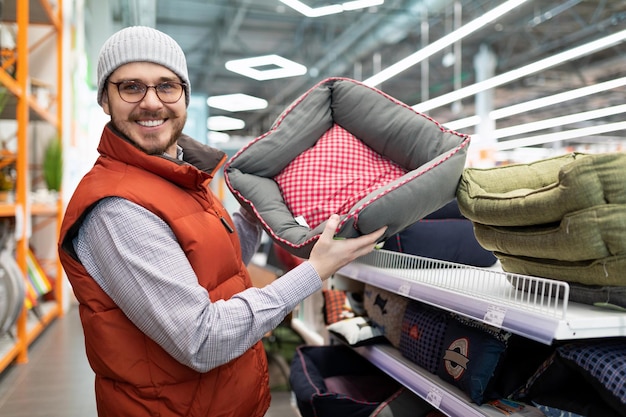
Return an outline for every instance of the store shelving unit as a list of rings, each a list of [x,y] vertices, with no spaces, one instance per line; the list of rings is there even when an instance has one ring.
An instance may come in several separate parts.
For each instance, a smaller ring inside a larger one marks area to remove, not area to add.
[[[388,345],[368,346],[355,348],[356,351],[375,365],[393,377],[400,383],[427,401],[437,409],[450,416],[477,417],[502,417],[501,413],[496,412],[485,405],[481,406],[469,402],[467,395],[457,388],[443,381],[438,377],[422,369],[402,356],[398,350]]]
[[[381,250],[372,253],[345,267],[337,275],[373,285],[416,300],[481,321],[520,335],[549,345],[555,340],[564,340],[626,336],[626,316],[620,312],[569,302],[569,286],[566,282],[502,272],[500,268],[480,268]],[[520,285],[531,290],[527,291],[516,290]]]
[[[353,290],[366,283],[406,297],[498,327],[530,339],[549,345],[557,341],[603,337],[617,337],[626,336],[626,315],[622,312],[569,302],[569,285],[565,282],[502,272],[498,264],[491,268],[480,268],[382,250],[377,250],[346,266],[336,273],[330,285],[335,289]],[[491,417],[501,415],[487,405],[477,406],[463,392],[403,357],[399,351],[390,345],[372,345],[354,348],[357,352],[445,414],[451,416],[484,416]],[[315,333],[315,325],[311,325],[310,306],[300,306],[299,313],[295,315],[295,330],[305,329],[307,333]],[[331,342],[326,337],[319,344]]]
[[[56,221],[58,231],[62,214],[62,205],[61,201],[51,205],[31,203],[30,192],[31,174],[29,164],[29,127],[33,123],[47,123],[54,127],[58,135],[62,136],[62,99],[63,29],[62,0],[10,0],[3,3],[1,19],[2,23],[15,24],[17,28],[16,47],[11,56],[0,70],[0,84],[11,92],[14,98],[10,101],[0,117],[14,119],[17,126],[17,150],[15,164],[17,174],[14,202],[0,203],[0,217],[11,217],[15,219],[16,261],[22,273],[26,276],[27,266],[26,261],[31,235],[37,232],[37,228],[33,226],[33,218],[44,218]],[[63,314],[62,268],[58,259],[54,259],[54,273],[56,277],[53,301],[44,302],[40,307],[41,314],[36,318],[24,308],[17,322],[14,335],[0,335],[0,372],[13,362],[24,363],[28,361],[28,347],[53,320]],[[29,56],[40,47],[44,39],[29,39],[30,28],[35,26],[50,28],[47,37],[55,37],[56,49],[45,52],[54,55],[56,63],[55,86],[55,96],[50,108],[45,107],[31,93],[32,80],[29,65]],[[7,70],[7,66],[15,65],[16,71],[13,77]]]

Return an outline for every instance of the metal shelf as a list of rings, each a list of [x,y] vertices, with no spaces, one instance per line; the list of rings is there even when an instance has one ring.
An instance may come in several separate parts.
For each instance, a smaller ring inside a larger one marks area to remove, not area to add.
[[[31,203],[28,186],[30,174],[29,141],[28,128],[33,120],[47,122],[56,129],[58,135],[62,137],[62,121],[63,61],[63,0],[9,0],[2,3],[2,23],[15,22],[16,31],[15,48],[8,60],[10,67],[14,62],[15,72],[0,68],[0,85],[12,93],[9,102],[0,116],[14,118],[16,123],[17,150],[15,164],[18,179],[12,201],[0,202],[0,217],[15,217],[15,258],[20,269],[25,275],[27,268],[27,259],[32,231],[31,220],[33,216],[50,218],[60,222],[62,215],[62,206],[59,200],[56,205]],[[0,373],[10,362],[26,363],[28,359],[28,348],[54,319],[63,314],[63,274],[60,262],[55,258],[55,266],[57,279],[54,290],[55,301],[43,303],[40,317],[34,322],[26,310],[19,316],[15,328],[16,341],[1,339],[0,354]],[[30,59],[33,53],[45,47],[42,54],[55,57],[56,67],[46,68],[45,73],[50,76],[49,82],[57,88],[57,92],[49,106],[53,111],[48,108],[44,108],[30,92],[31,88],[36,84],[30,71]],[[46,30],[37,36],[30,28],[35,25],[45,26]],[[55,47],[48,47],[44,42],[54,37]]]
[[[56,22],[58,21],[50,1],[28,0],[29,8],[29,21],[33,24],[42,24],[49,25],[51,21]],[[2,20],[6,22],[15,22],[17,19],[17,10],[15,1],[5,1],[2,5]]]
[[[404,296],[499,327],[511,332],[548,345],[555,340],[563,340],[626,336],[626,315],[620,312],[569,302],[569,285],[565,282],[507,273],[498,268],[480,268],[381,250],[377,250],[341,269],[336,275],[373,285]],[[527,287],[528,291],[517,290],[516,287]]]
[[[26,99],[28,103],[29,111],[29,119],[32,121],[45,121],[57,127],[58,122],[55,113],[39,104],[35,98],[29,95]],[[13,95],[10,95],[4,108],[0,114],[0,119],[15,120],[17,116],[17,106],[18,98]]]
[[[486,405],[479,406],[471,402],[467,395],[457,388],[442,380],[437,376],[426,371],[402,356],[398,350],[389,345],[372,345],[353,348],[358,353],[403,385],[444,413],[449,416],[478,417],[502,417],[502,414]]]
[[[56,302],[52,301],[42,302],[39,305],[40,316],[38,317],[31,311],[25,312],[26,322],[26,329],[25,344],[30,345],[41,333],[60,313],[59,307]],[[23,348],[19,340],[15,335],[18,332],[15,326],[12,331],[13,335],[7,334],[0,335],[0,371],[9,366],[19,355]]]

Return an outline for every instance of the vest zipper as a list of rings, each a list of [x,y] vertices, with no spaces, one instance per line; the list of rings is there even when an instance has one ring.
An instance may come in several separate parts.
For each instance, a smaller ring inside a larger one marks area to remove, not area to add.
[[[234,233],[234,229],[233,228],[223,216],[220,216],[220,220],[224,226],[228,231],[230,234]]]

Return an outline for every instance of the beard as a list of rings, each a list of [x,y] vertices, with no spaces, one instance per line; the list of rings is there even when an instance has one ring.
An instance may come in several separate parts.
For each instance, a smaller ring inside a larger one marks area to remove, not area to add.
[[[148,112],[142,111],[134,114],[130,114],[127,119],[122,119],[112,116],[111,121],[112,125],[129,140],[131,144],[147,154],[152,155],[162,155],[175,144],[181,135],[185,125],[187,117],[186,111],[183,115],[177,115],[170,112]],[[166,119],[170,126],[170,132],[144,133],[140,134],[132,127],[136,126],[136,120],[143,119]]]

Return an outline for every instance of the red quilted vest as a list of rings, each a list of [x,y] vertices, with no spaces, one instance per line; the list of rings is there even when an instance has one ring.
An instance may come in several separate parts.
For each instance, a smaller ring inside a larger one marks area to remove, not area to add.
[[[90,207],[106,196],[119,196],[141,205],[163,219],[172,229],[198,277],[199,284],[208,289],[211,300],[226,299],[252,285],[243,263],[237,234],[227,229],[233,227],[229,215],[207,186],[223,160],[223,154],[209,154],[209,148],[187,138],[181,138],[185,156],[208,164],[204,172],[189,164],[177,163],[159,156],[150,156],[137,149],[106,126],[98,148],[100,156],[92,169],[81,181],[68,205],[61,228],[59,251],[62,264],[78,301],[85,338],[87,356],[96,376],[96,396],[99,417],[185,416],[192,417],[240,416],[244,417],[263,416],[268,408],[270,399],[266,358],[261,341],[236,359],[207,373],[199,373],[178,362],[131,323],[124,314],[89,275],[76,257],[71,242]]]

